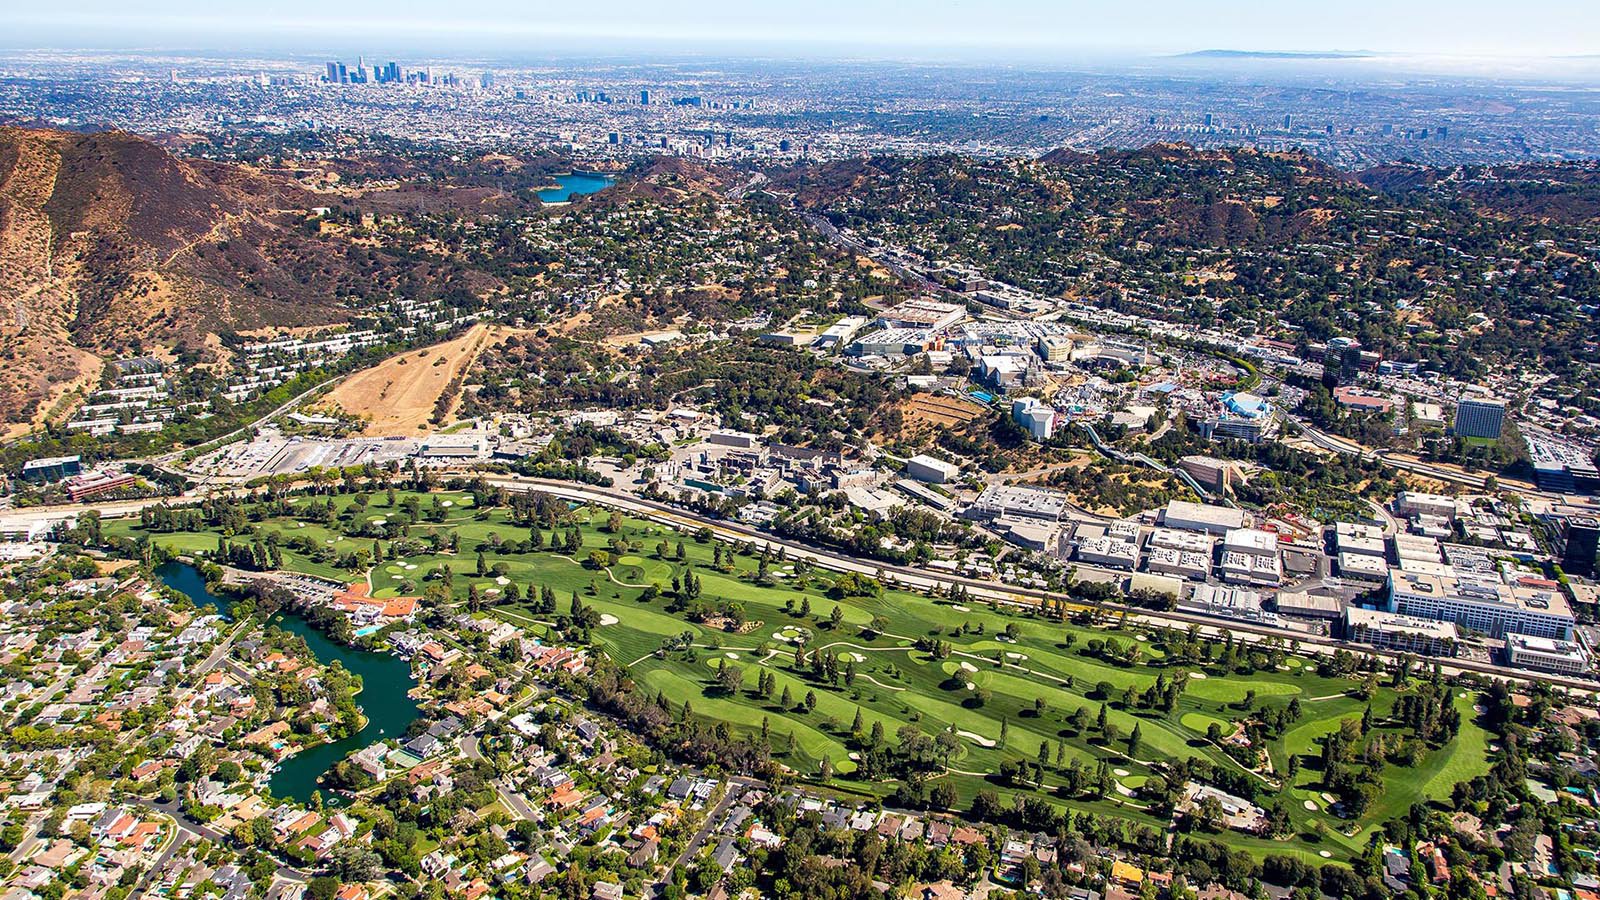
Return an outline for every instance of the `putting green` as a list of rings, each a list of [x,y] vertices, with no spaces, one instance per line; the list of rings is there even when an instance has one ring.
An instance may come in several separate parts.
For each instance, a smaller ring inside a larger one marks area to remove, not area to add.
[[[1207,733],[1211,725],[1218,725],[1226,735],[1233,728],[1232,724],[1224,720],[1205,714],[1194,712],[1184,713],[1179,722],[1184,726],[1202,734]]]

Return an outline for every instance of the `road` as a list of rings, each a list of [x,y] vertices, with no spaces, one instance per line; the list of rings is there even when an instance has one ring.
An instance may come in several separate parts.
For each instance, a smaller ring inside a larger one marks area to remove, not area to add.
[[[920,289],[929,293],[941,295],[951,293],[948,289],[896,261],[875,256],[865,244],[842,234],[825,217],[799,209],[797,205],[796,209],[801,217],[812,227],[835,245],[851,253],[863,256],[888,269],[903,279],[912,283]]]
[[[1288,419],[1297,425],[1306,439],[1315,446],[1345,455],[1355,455],[1379,460],[1396,468],[1440,481],[1459,484],[1478,490],[1483,490],[1486,476],[1463,471],[1457,468],[1425,462],[1414,457],[1391,450],[1374,450],[1343,438],[1328,434],[1293,416]],[[1567,503],[1571,498],[1564,495],[1542,491],[1534,483],[1497,477],[1500,489],[1514,491],[1525,497],[1537,498],[1557,503]]]
[[[504,778],[496,778],[493,783],[499,798],[520,818],[531,821],[539,821],[540,817],[537,812],[522,794]],[[460,739],[460,748],[466,759],[478,761],[486,759],[481,750],[478,734],[470,733]]]
[[[36,847],[41,841],[39,833],[45,817],[43,813],[29,817],[25,826],[24,837],[7,857],[14,864],[19,864],[32,856]]]
[[[1382,529],[1385,536],[1393,536],[1401,531],[1399,523],[1391,513],[1381,504],[1371,500],[1366,500],[1368,505],[1373,511],[1376,518],[1383,523]]]
[[[147,808],[163,814],[173,821],[180,832],[192,839],[204,839],[214,844],[226,846],[232,838],[208,826],[190,819],[183,811],[178,801],[145,801],[142,805]],[[302,883],[308,882],[312,876],[302,869],[280,864],[277,870],[278,877],[291,881]],[[150,872],[155,872],[182,840],[174,840],[157,864],[151,868]]]
[[[654,883],[660,884],[672,873],[693,860],[708,839],[722,821],[728,810],[744,792],[747,787],[754,786],[766,787],[763,782],[739,776],[728,780],[728,787],[722,797],[707,814],[699,829],[695,833],[682,851],[669,867],[663,870]]]
[[[248,626],[248,622],[240,622],[225,639],[216,646],[206,659],[201,662],[196,670],[196,674],[202,678],[221,662],[237,638]]]
[[[8,522],[27,523],[49,523],[65,518],[75,517],[91,510],[98,512],[103,519],[121,518],[136,515],[143,509],[161,502],[171,502],[182,498],[164,497],[85,504],[68,504],[10,509],[0,513]]]
[[[176,852],[186,843],[194,833],[185,828],[175,816],[167,815],[173,826],[173,831],[166,843],[150,866],[141,876],[132,896],[148,896],[149,883],[158,878]]]

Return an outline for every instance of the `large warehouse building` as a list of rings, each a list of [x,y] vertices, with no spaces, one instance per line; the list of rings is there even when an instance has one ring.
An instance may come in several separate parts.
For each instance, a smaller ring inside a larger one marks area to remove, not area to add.
[[[1163,513],[1162,524],[1169,528],[1199,531],[1222,535],[1230,530],[1245,527],[1245,515],[1242,511],[1228,507],[1195,503],[1187,501],[1174,500],[1168,503]]]

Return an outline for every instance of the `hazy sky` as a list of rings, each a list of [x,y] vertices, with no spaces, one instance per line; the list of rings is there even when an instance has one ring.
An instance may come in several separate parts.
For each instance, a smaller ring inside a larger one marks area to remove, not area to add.
[[[1053,50],[1166,53],[1212,48],[1259,50],[1368,50],[1450,56],[1554,56],[1600,54],[1600,0],[1210,0],[1122,0],[1088,3],[1069,0],[618,0],[589,4],[535,0],[222,0],[3,0],[0,4],[0,33],[12,33],[5,43],[65,46],[194,46],[208,37],[281,46],[298,43],[318,49],[346,40],[438,41],[460,46],[479,40],[499,46],[511,41],[621,39],[693,47],[729,42],[760,54],[762,45],[875,45],[912,51],[918,48],[982,49],[1002,59],[1007,50],[1036,58]]]

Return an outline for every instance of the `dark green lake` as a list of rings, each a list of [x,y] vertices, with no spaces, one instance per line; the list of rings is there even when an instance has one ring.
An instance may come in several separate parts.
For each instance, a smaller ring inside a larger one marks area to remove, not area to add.
[[[270,623],[302,637],[315,657],[324,664],[337,660],[349,671],[361,677],[363,688],[357,699],[367,721],[360,731],[339,741],[309,747],[285,760],[271,775],[268,786],[273,795],[307,802],[319,788],[318,779],[344,757],[386,737],[400,737],[418,715],[417,705],[407,694],[415,685],[407,662],[391,654],[356,650],[334,643],[297,613],[285,611],[273,617]],[[191,598],[197,605],[213,608],[227,617],[231,612],[231,599],[212,594],[194,565],[170,561],[155,570],[163,583]],[[336,794],[323,793],[326,805],[337,805],[340,801]]]

